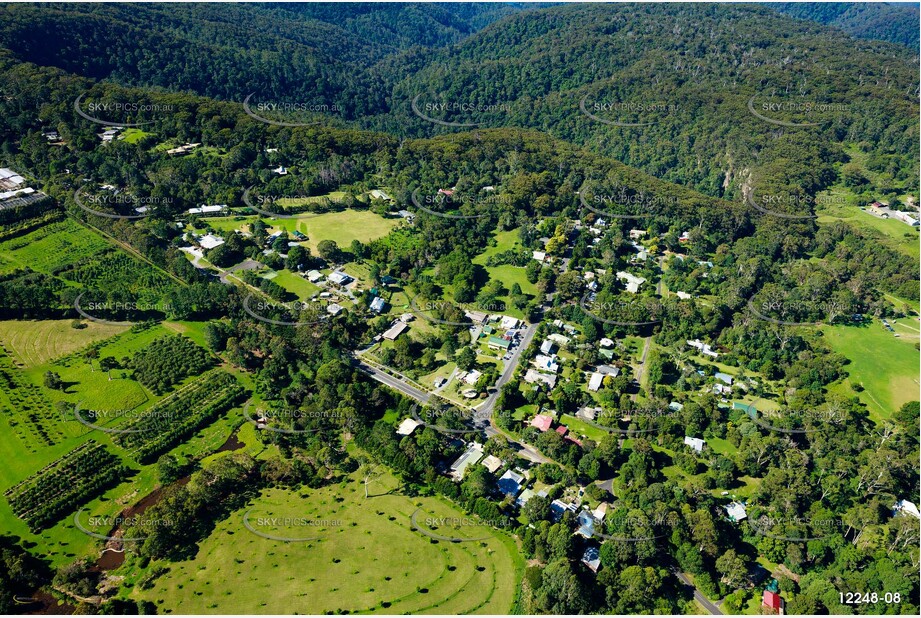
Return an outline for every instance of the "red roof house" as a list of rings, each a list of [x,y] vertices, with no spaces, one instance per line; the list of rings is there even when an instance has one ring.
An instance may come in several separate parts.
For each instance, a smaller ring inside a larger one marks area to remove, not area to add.
[[[769,590],[765,590],[763,594],[762,606],[767,608],[780,615],[784,614],[784,602],[778,593],[773,592]]]
[[[546,432],[550,429],[553,419],[548,415],[537,415],[531,421],[530,425],[537,428],[542,432]]]
[[[561,425],[557,427],[555,431],[561,436],[565,436],[568,430],[567,426]]]

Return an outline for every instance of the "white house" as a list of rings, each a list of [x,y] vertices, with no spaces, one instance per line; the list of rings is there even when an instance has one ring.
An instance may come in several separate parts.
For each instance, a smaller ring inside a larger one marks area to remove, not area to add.
[[[901,499],[892,507],[894,515],[898,513],[909,514],[921,520],[921,513],[915,504],[907,500]]]
[[[559,365],[555,360],[554,356],[549,356],[540,354],[535,357],[534,362],[535,366],[542,370],[553,373],[557,373],[559,369]]]
[[[217,236],[211,234],[207,234],[199,238],[199,244],[205,249],[212,249],[218,246],[223,245],[225,241],[221,238]]]
[[[532,258],[536,260],[541,263],[545,261],[546,257],[546,253],[545,252],[537,251],[533,251],[532,254]]]
[[[684,438],[684,444],[689,446],[697,452],[700,453],[705,445],[705,441],[703,439],[686,436]]]
[[[397,435],[410,435],[421,423],[412,418],[408,418],[403,420],[396,431]]]
[[[595,372],[591,375],[588,386],[589,390],[593,392],[597,392],[601,387],[603,383],[604,375],[598,372]]]
[[[633,293],[637,293],[641,284],[646,282],[646,278],[639,277],[623,271],[620,271],[616,273],[617,278],[626,282],[627,291]]]
[[[747,513],[744,504],[736,501],[727,506],[724,507],[729,517],[733,522],[737,523],[747,518]]]

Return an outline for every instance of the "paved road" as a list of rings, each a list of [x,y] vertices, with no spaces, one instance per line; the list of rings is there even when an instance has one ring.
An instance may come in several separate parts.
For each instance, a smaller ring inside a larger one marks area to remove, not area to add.
[[[429,400],[430,394],[411,385],[399,378],[397,378],[369,364],[364,362],[356,357],[355,362],[358,368],[369,375],[374,379],[423,404],[427,404]]]
[[[693,593],[694,597],[710,614],[717,615],[723,615],[719,608],[713,603],[696,588],[693,585],[688,577],[683,573],[675,571],[675,574],[682,583],[693,588]]]
[[[502,387],[509,382],[518,366],[521,355],[525,349],[529,346],[535,335],[537,330],[538,324],[531,324],[525,330],[520,342],[514,350],[510,359],[505,362],[505,369],[495,385],[495,392],[489,395],[485,401],[477,407],[477,411],[475,417],[476,422],[482,425],[488,425],[493,412]]]

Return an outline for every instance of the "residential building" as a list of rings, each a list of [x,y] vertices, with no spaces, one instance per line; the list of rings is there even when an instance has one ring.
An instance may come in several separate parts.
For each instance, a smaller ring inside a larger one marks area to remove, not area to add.
[[[715,378],[723,382],[728,385],[732,385],[734,380],[732,376],[728,374],[722,372],[718,372],[714,374]]]
[[[538,414],[531,420],[530,425],[537,428],[542,432],[545,432],[549,430],[552,424],[553,420],[551,416],[542,414]]]
[[[407,324],[401,321],[396,321],[389,329],[382,334],[382,338],[393,341],[408,328]]]
[[[404,419],[395,432],[399,435],[408,435],[412,434],[415,429],[422,424],[422,423],[412,418]]]
[[[493,455],[489,455],[482,460],[481,463],[489,472],[494,473],[502,466],[504,462],[500,459]]]
[[[910,515],[921,520],[921,513],[916,505],[908,500],[901,499],[893,505],[893,516],[899,513]]]
[[[520,491],[524,478],[521,474],[508,470],[498,480],[497,485],[500,491],[505,495],[513,497],[517,496]]]
[[[747,518],[745,506],[743,503],[736,501],[724,507],[730,520],[737,523]]]
[[[336,316],[343,311],[343,307],[336,303],[330,303],[326,308],[328,313],[334,316]]]
[[[554,389],[557,379],[557,375],[542,373],[533,369],[528,369],[524,377],[526,383],[532,384],[540,382],[546,384],[549,389]]]
[[[540,347],[540,352],[543,354],[548,355],[553,353],[555,346],[555,342],[549,339],[545,339],[542,343]]]
[[[553,373],[557,373],[559,369],[559,365],[556,361],[555,356],[550,356],[538,354],[535,358],[533,362],[536,367],[541,370]]]
[[[603,383],[604,375],[598,372],[593,372],[589,380],[588,389],[593,392],[597,392],[601,387]]]
[[[478,462],[483,458],[484,454],[480,444],[473,442],[462,455],[455,460],[450,467],[452,477],[459,481],[462,480],[465,470]]]
[[[506,339],[494,336],[490,336],[487,344],[489,348],[502,350],[506,351],[510,349],[511,345],[511,341]]]
[[[763,591],[762,607],[767,608],[770,613],[775,613],[779,615],[783,615],[785,606],[784,600],[780,597],[779,593],[768,590]]]
[[[224,239],[219,237],[212,234],[208,234],[200,237],[198,241],[202,248],[207,250],[212,249],[225,243]]]
[[[684,438],[684,444],[689,446],[698,453],[702,452],[705,442],[703,439],[686,436]]]
[[[600,567],[600,555],[599,548],[593,545],[587,547],[581,559],[582,563],[594,573],[597,573]]]
[[[375,297],[369,306],[372,312],[380,314],[384,309],[386,304],[384,300],[379,297]]]
[[[337,285],[346,285],[354,280],[351,276],[347,274],[342,272],[337,271],[332,273],[328,277],[329,281]]]
[[[586,538],[592,538],[594,535],[594,529],[596,521],[589,510],[582,510],[578,515],[579,528],[578,528],[576,533]]]
[[[641,284],[646,282],[646,278],[639,277],[624,271],[618,271],[616,275],[618,279],[625,281],[627,290],[631,293],[637,293]]]

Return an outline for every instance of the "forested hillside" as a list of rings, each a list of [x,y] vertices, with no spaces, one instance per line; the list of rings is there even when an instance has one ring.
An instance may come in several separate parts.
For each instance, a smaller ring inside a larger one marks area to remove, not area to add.
[[[804,134],[834,150],[843,142],[862,143],[865,150],[890,159],[901,180],[917,187],[918,81],[911,51],[882,42],[856,41],[830,28],[784,16],[767,7],[746,5],[565,5],[519,11],[520,6],[463,5],[456,13],[447,5],[350,5],[343,16],[321,5],[152,6],[18,5],[6,7],[0,42],[21,59],[98,79],[197,93],[220,99],[283,102],[309,106],[327,117],[400,136],[422,137],[457,130],[457,126],[533,128],[585,146],[661,178],[716,196],[738,200],[765,143],[784,131]]]
[[[917,49],[919,42],[918,22],[919,16],[918,3],[904,2],[836,2],[820,3],[787,2],[768,5],[784,14],[836,27],[857,38],[884,40],[903,45],[912,49]]]

